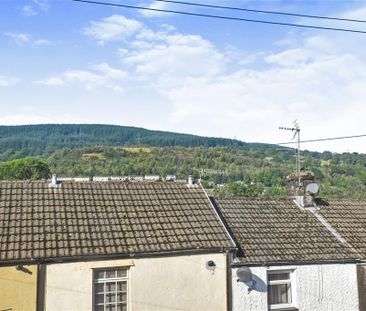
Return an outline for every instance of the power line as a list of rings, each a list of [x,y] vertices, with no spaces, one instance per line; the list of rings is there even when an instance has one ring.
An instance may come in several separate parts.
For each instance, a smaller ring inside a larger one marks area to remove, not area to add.
[[[183,11],[169,10],[138,6],[129,5],[113,3],[93,1],[89,0],[73,0],[71,1],[78,2],[99,5],[125,8],[134,9],[145,10],[157,12],[171,13],[176,14],[190,16],[209,18],[238,21],[247,22],[266,24],[273,25],[293,27],[313,29],[321,30],[325,30],[345,32],[352,33],[366,34],[366,31],[343,28],[328,27],[303,24],[299,24],[280,22],[252,19],[243,18],[227,16],[198,13],[196,13]]]
[[[366,134],[362,134],[358,135],[344,136],[337,137],[323,138],[315,139],[303,140],[299,142],[301,143],[309,143],[313,142],[330,141],[337,140],[348,139],[357,138],[366,137]],[[276,145],[286,145],[295,144],[298,142],[292,141],[290,142],[276,143]]]
[[[366,23],[366,20],[351,19],[345,18],[327,16],[313,15],[306,14],[294,13],[275,11],[262,10],[242,8],[238,7],[224,6],[210,4],[202,3],[196,3],[183,1],[163,0],[154,0],[157,2],[161,2],[177,4],[201,7],[219,9],[223,9],[248,12],[268,14],[277,15],[297,17],[311,18],[316,19],[322,19],[329,20],[342,21],[362,23]]]

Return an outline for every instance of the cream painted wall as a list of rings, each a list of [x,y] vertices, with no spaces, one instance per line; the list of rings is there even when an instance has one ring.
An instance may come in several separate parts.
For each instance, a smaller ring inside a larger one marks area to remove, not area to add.
[[[226,310],[226,254],[208,254],[204,255],[181,256],[125,260],[121,260],[86,262],[55,264],[47,266],[46,289],[45,305],[47,311],[92,311],[92,268],[130,266],[129,273],[129,285],[130,311],[151,310],[198,310],[205,311]],[[213,260],[217,266],[212,272],[205,267],[208,260]]]
[[[232,276],[233,298],[233,310],[237,311],[241,310],[260,311],[268,310],[267,302],[266,279],[267,269],[294,269],[294,283],[292,287],[296,301],[295,306],[302,311],[358,311],[357,271],[355,264],[329,264],[327,265],[311,265],[264,267],[252,267],[250,268],[257,282],[257,289],[248,293],[248,287],[243,283],[237,282],[236,269],[233,269]]]
[[[36,311],[36,301],[37,279],[37,266],[24,266],[24,271],[16,270],[15,266],[9,267],[0,267],[0,310],[29,311]]]

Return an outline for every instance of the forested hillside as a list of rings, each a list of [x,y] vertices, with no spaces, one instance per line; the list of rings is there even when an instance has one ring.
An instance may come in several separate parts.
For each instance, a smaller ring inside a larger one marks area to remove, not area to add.
[[[295,170],[295,159],[293,150],[280,150],[273,148],[254,146],[256,147],[238,148],[220,147],[208,148],[204,147],[190,148],[179,147],[163,148],[144,148],[102,147],[60,150],[51,155],[47,160],[52,172],[66,176],[127,175],[158,174],[163,177],[169,174],[176,174],[179,179],[186,179],[191,173],[197,178],[202,176],[203,184],[208,188],[213,188],[216,194],[227,196],[235,195],[254,196],[286,196],[286,188],[285,177]],[[329,197],[339,197],[366,198],[366,155],[350,154],[315,153],[303,152],[302,168],[314,172],[316,180],[321,186],[322,195]]]
[[[160,147],[173,146],[198,147],[199,146],[211,147],[222,146],[244,146],[245,143],[237,140],[209,137],[204,137],[192,135],[168,132],[148,130],[142,128],[108,125],[48,124],[44,125],[2,126],[0,126],[0,161],[14,159],[29,156],[50,154],[56,150],[67,147],[82,147],[99,145],[108,146],[127,146],[140,145]]]
[[[0,129],[4,135],[0,137],[2,147],[1,152],[3,160],[10,160],[16,156],[22,160],[0,162],[0,179],[31,179],[44,178],[53,173],[66,177],[106,175],[135,175],[156,174],[163,176],[174,174],[180,179],[186,179],[190,173],[197,178],[201,177],[203,185],[218,196],[286,196],[285,176],[295,171],[294,150],[274,146],[255,144],[247,144],[233,140],[200,137],[189,135],[150,131],[142,129],[126,128],[124,134],[120,127],[90,126],[46,126],[4,127]],[[339,154],[327,152],[320,153],[303,151],[302,156],[302,169],[314,171],[316,180],[321,186],[321,197],[353,198],[366,198],[366,155],[354,153]],[[35,154],[39,156],[36,158],[25,158]],[[10,147],[4,147],[6,140]],[[37,142],[33,147],[31,140]]]

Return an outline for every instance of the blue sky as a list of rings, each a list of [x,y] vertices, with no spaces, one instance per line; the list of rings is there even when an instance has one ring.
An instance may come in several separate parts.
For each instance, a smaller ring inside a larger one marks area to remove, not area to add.
[[[61,123],[98,123],[127,125],[203,135],[236,138],[246,141],[277,143],[291,139],[289,133],[279,131],[277,126],[290,125],[296,118],[301,125],[303,138],[329,137],[366,133],[365,117],[366,113],[366,61],[364,55],[366,35],[303,29],[207,19],[167,14],[150,14],[140,11],[78,3],[66,0],[2,0],[0,4],[0,124]],[[190,1],[239,6],[249,8],[366,19],[366,1],[256,1],[192,0]],[[366,30],[366,24],[327,22],[285,17],[227,12],[218,10],[209,13],[300,23],[309,23],[326,26],[345,27]],[[321,150],[366,152],[365,138],[345,141],[306,145],[307,149]],[[202,9],[163,4],[148,0],[119,2],[203,13]]]

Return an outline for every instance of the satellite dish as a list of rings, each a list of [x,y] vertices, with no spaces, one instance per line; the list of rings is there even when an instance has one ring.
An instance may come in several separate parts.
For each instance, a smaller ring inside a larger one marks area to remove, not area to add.
[[[241,267],[236,270],[237,278],[238,276],[237,282],[242,282],[248,286],[248,292],[249,292],[255,289],[256,283],[256,281],[252,279],[252,274],[251,270],[247,267]]]
[[[241,267],[237,269],[236,273],[239,281],[246,283],[250,283],[252,280],[252,274],[251,270],[247,267]]]
[[[306,191],[307,193],[316,194],[319,190],[319,185],[315,183],[311,183],[306,186]]]

